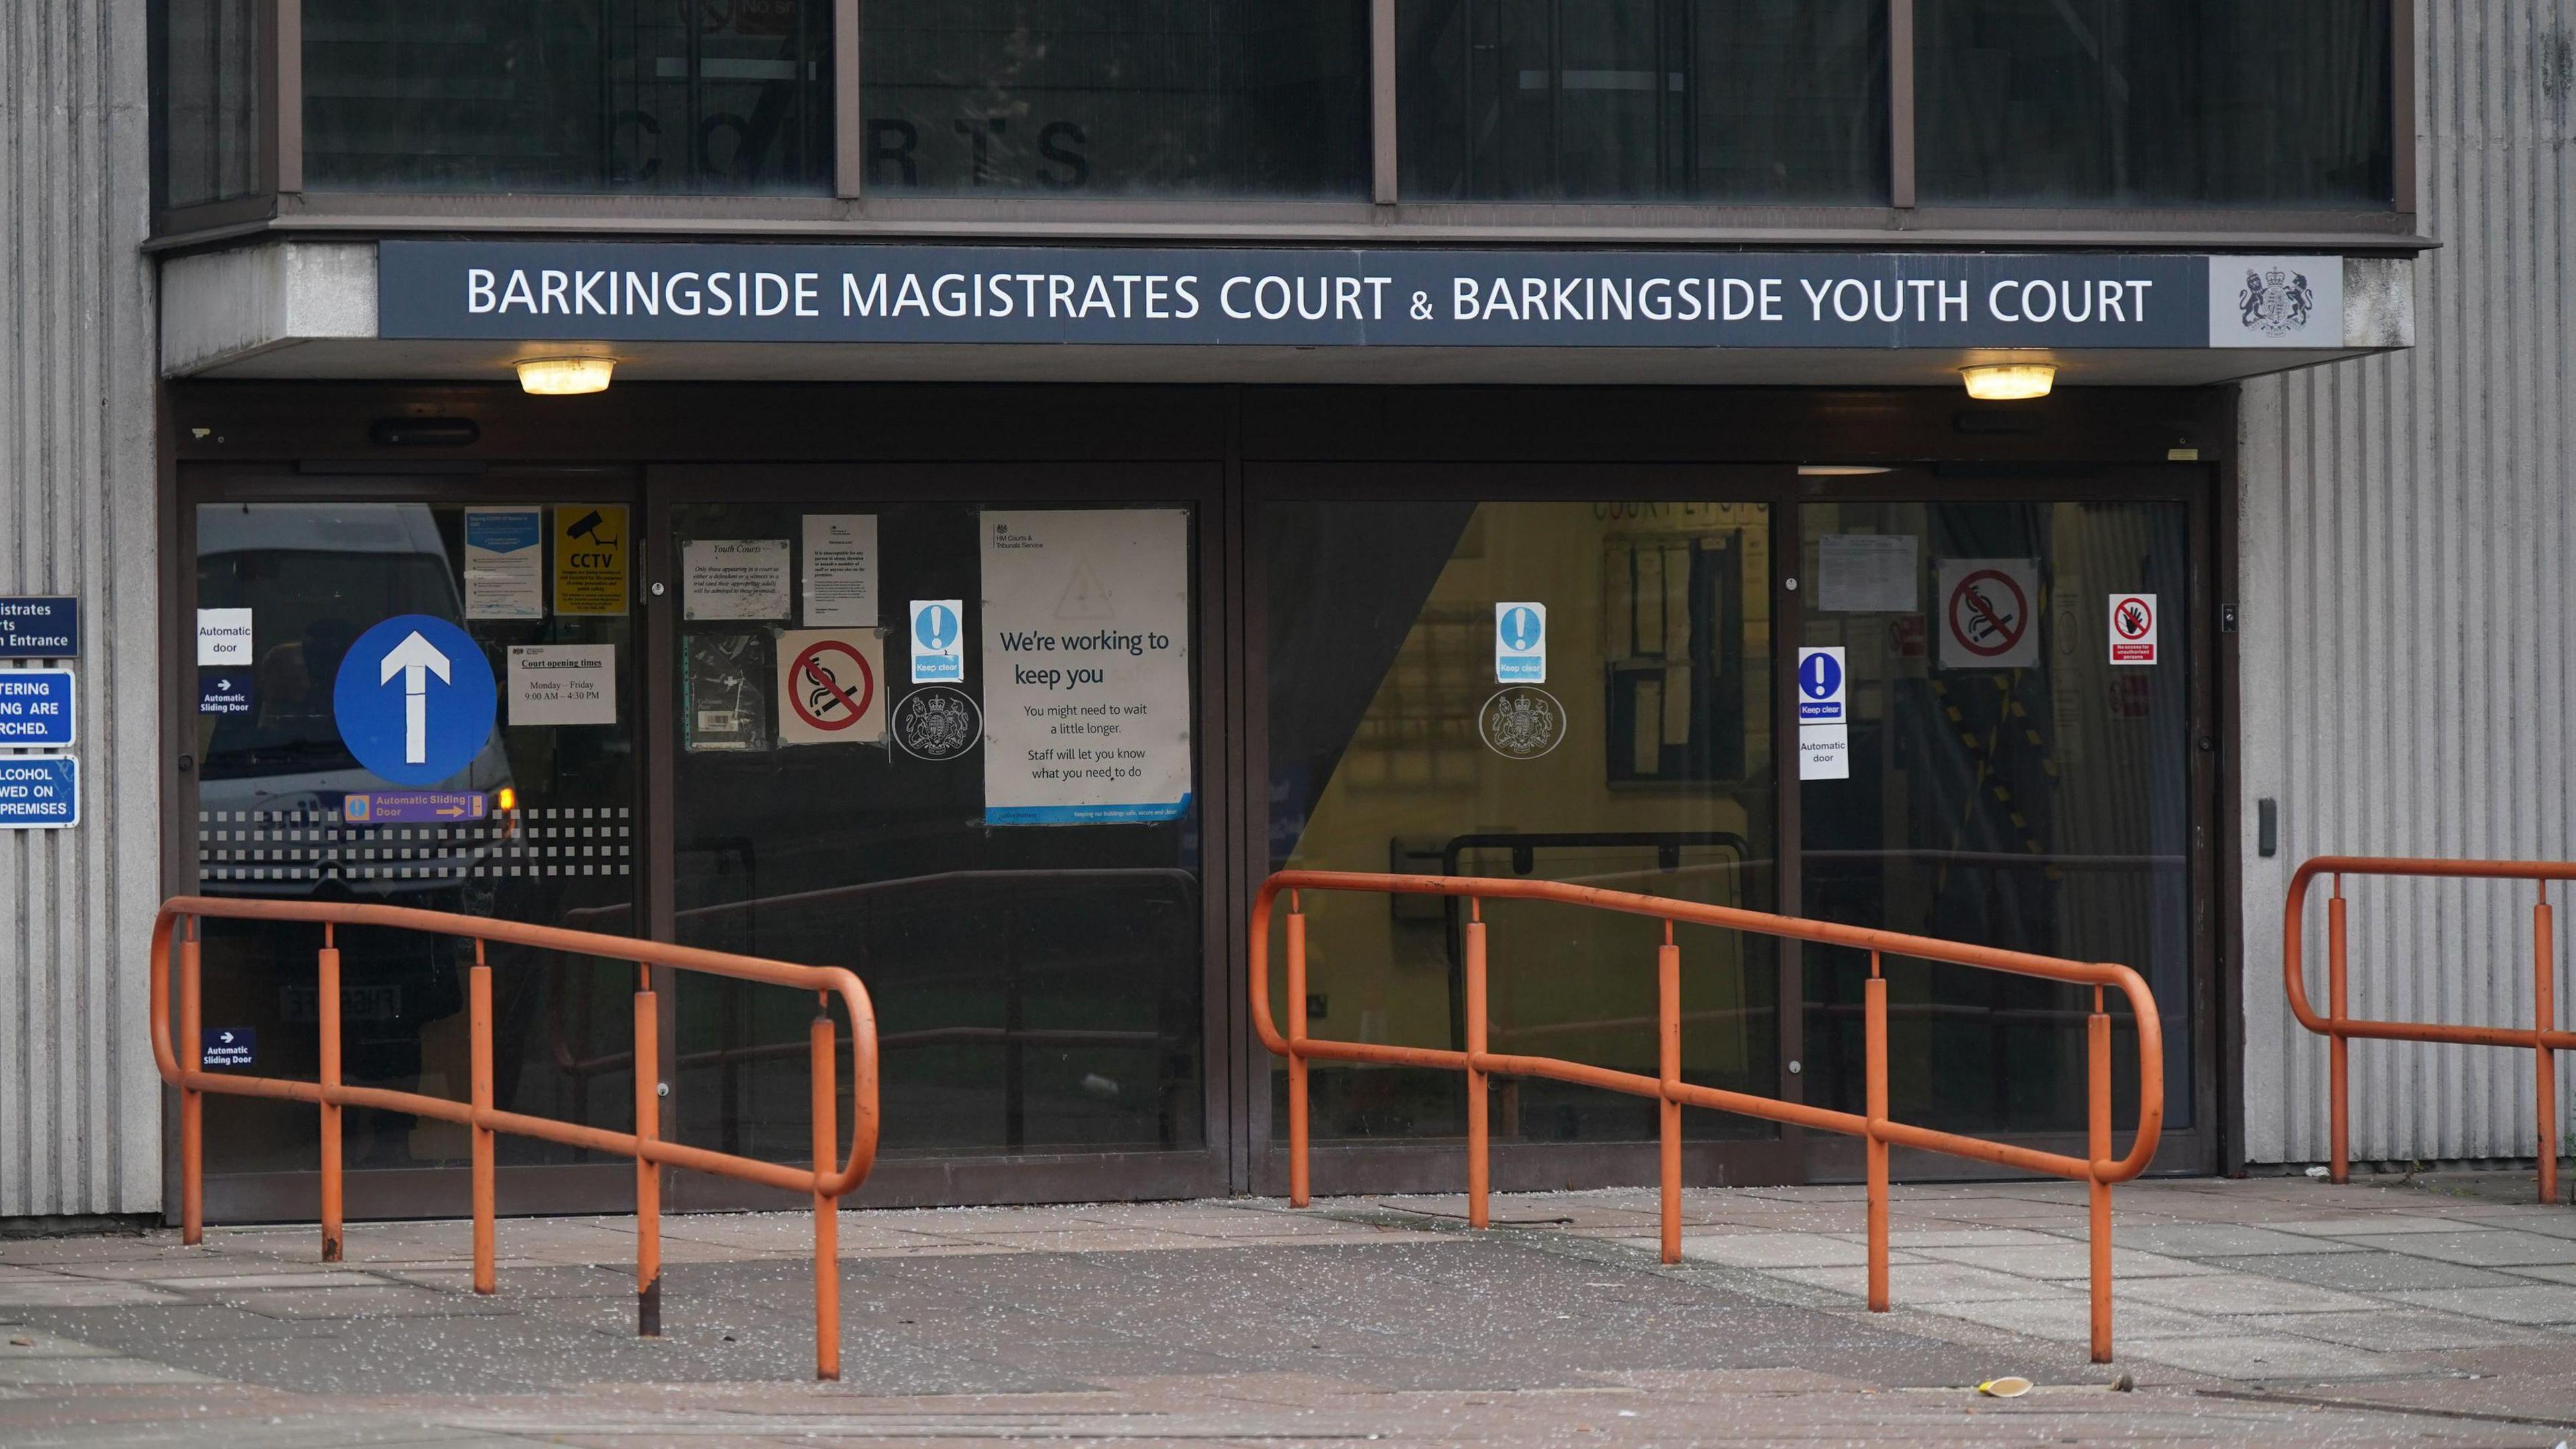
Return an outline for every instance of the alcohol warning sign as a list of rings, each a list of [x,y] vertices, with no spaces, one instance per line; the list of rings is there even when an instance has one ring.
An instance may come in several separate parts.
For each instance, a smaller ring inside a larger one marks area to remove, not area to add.
[[[1953,559],[1940,562],[1938,596],[1941,601],[1940,668],[1973,669],[2030,667],[2038,662],[2037,610],[2039,598],[2037,561],[2028,559]]]
[[[2158,619],[2156,594],[2129,593],[2110,595],[2109,635],[2109,662],[2114,665],[2152,665],[2158,662]]]
[[[779,663],[779,744],[786,745],[841,743],[883,743],[885,735],[880,635],[877,630],[794,630],[781,633],[775,655]]]

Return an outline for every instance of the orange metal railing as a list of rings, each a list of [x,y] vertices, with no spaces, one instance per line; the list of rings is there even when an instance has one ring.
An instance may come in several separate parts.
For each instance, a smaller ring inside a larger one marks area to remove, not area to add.
[[[839,1378],[837,1202],[866,1179],[878,1141],[877,1049],[873,1009],[864,985],[846,968],[807,966],[579,931],[383,905],[177,896],[156,917],[151,949],[151,1038],[160,1075],[181,1093],[181,1188],[183,1241],[198,1244],[203,1232],[203,1096],[214,1093],[313,1103],[320,1111],[322,1259],[340,1261],[343,1242],[342,1109],[355,1106],[406,1113],[470,1127],[473,1287],[480,1294],[495,1293],[495,1136],[504,1133],[633,1158],[636,1167],[638,1332],[649,1337],[660,1331],[660,1173],[664,1166],[687,1168],[809,1194],[814,1215],[817,1377]],[[658,1005],[648,969],[659,966],[814,992],[818,1003],[808,1042],[812,1071],[812,1162],[803,1168],[694,1147],[659,1136]],[[492,976],[484,952],[490,942],[631,962],[639,968],[634,1000],[634,1131],[619,1132],[494,1108]],[[343,926],[400,929],[474,941],[469,984],[470,1101],[342,1082],[340,960],[335,930]],[[320,1057],[317,1081],[207,1071],[201,1063],[201,926],[209,918],[314,923],[324,928],[317,956]],[[846,1158],[838,1156],[838,1045],[828,1003],[837,995],[852,1022],[852,1139]],[[178,960],[177,1033],[193,1060],[183,1067],[174,1049],[170,972],[174,943]]]
[[[2576,1032],[2554,1029],[2555,946],[2548,886],[2551,881],[2576,881],[2576,863],[2325,856],[2306,860],[2293,875],[2283,912],[2283,971],[2289,1005],[2302,1027],[2329,1040],[2331,1181],[2349,1181],[2348,1043],[2354,1038],[2510,1047],[2533,1051],[2537,1110],[2538,1198],[2545,1203],[2557,1201],[2556,1051],[2576,1049]],[[2347,937],[2343,877],[2364,876],[2528,881],[2538,889],[2533,912],[2533,1025],[2530,1029],[2466,1026],[2350,1018],[2347,1014]],[[2328,1011],[2316,1013],[2306,992],[2303,929],[2309,887],[2319,874],[2333,877],[2327,915]]]
[[[2089,1188],[2092,1359],[2111,1361],[2110,1187],[2144,1172],[2159,1144],[2164,1102],[2161,1020],[2147,983],[2126,965],[2081,962],[1732,908],[1537,880],[1303,871],[1272,874],[1257,895],[1249,937],[1249,995],[1256,1030],[1267,1049],[1287,1059],[1290,1195],[1299,1208],[1310,1201],[1308,1070],[1314,1060],[1456,1070],[1466,1074],[1469,1223],[1478,1229],[1489,1225],[1489,1082],[1493,1076],[1536,1077],[1660,1100],[1661,1259],[1680,1261],[1681,1107],[1700,1107],[1864,1138],[1868,1202],[1868,1306],[1875,1312],[1889,1308],[1889,1147],[1904,1146],[2087,1183]],[[1901,1123],[1889,1115],[1887,1008],[1882,956],[1897,956],[2089,986],[2095,995],[2088,1021],[2088,1156],[2080,1158]],[[1867,951],[1872,972],[1865,986],[1865,1114],[1855,1114],[1681,1081],[1680,951],[1672,936],[1677,922]],[[1489,1052],[1484,900],[1544,901],[1659,919],[1666,925],[1657,959],[1660,1074],[1651,1077],[1548,1057]],[[1305,891],[1465,896],[1466,1045],[1463,1051],[1322,1039],[1307,1035],[1306,921],[1299,895]],[[2112,1157],[2111,1018],[2103,1009],[2107,989],[2120,990],[2131,1006],[2139,1059],[2139,1114],[2133,1145],[2124,1157]],[[1291,897],[1285,924],[1287,1031],[1281,1033],[1271,1012],[1268,962],[1274,901],[1284,891]]]

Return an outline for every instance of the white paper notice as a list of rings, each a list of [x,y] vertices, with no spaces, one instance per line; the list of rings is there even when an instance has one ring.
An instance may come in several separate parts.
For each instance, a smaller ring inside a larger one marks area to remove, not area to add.
[[[510,647],[507,660],[508,724],[513,727],[544,726],[611,725],[617,723],[615,649],[614,644],[551,644]]]
[[[1914,535],[1829,534],[1819,537],[1817,608],[1824,612],[1911,613],[1921,608],[1916,569],[1917,539]]]
[[[803,618],[808,626],[876,627],[880,624],[876,515],[804,515],[803,520]]]
[[[789,541],[784,539],[754,539],[746,540],[695,540],[685,543],[683,554],[683,585],[687,620],[777,620],[789,616]]]
[[[196,621],[197,663],[202,666],[250,665],[253,661],[253,610],[249,608],[199,608]]]
[[[1156,822],[1178,818],[1189,811],[1192,791],[1189,557],[1189,515],[1183,510],[1107,509],[1075,511],[985,511],[981,516],[986,734],[985,765],[986,822],[993,826]]]
[[[535,508],[466,508],[463,519],[465,608],[468,619],[538,619],[544,617],[543,566],[545,537],[542,510]]]

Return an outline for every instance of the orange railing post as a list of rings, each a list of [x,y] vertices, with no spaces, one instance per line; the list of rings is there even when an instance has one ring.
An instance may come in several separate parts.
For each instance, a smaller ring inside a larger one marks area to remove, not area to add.
[[[471,1165],[473,1288],[477,1294],[489,1295],[497,1292],[495,1230],[495,1136],[489,1124],[494,1105],[491,981],[482,941],[477,940],[469,981],[470,1082],[472,1112],[469,1126]]]
[[[2096,1208],[2107,1209],[2109,1186],[2137,1178],[2153,1160],[2161,1134],[2164,1095],[2161,1015],[2143,978],[2125,965],[2092,963],[1569,883],[1516,878],[1401,875],[1294,870],[1274,873],[1256,892],[1247,933],[1247,981],[1253,1028],[1263,1047],[1287,1061],[1291,1109],[1289,1178],[1292,1202],[1308,1202],[1303,1116],[1308,1063],[1318,1060],[1464,1072],[1469,1077],[1469,1184],[1472,1222],[1485,1222],[1490,1145],[1475,1086],[1488,1077],[1534,1078],[1656,1099],[1669,1109],[1692,1106],[1864,1138],[1872,1157],[1872,1307],[1885,1307],[1888,1257],[1886,1155],[1896,1145],[2093,1184]],[[1888,1106],[1885,985],[1879,959],[1883,953],[2094,988],[2091,1137],[2085,1158],[1925,1128],[1892,1119]],[[1679,1067],[1678,955],[1670,928],[1680,922],[1867,951],[1874,964],[1867,994],[1869,1101],[1863,1114],[1681,1081]],[[1667,924],[1666,944],[1658,954],[1658,1066],[1655,1075],[1489,1049],[1486,940],[1480,905],[1487,899],[1541,901],[1659,919]],[[1465,944],[1466,1028],[1464,1050],[1310,1037],[1303,1011],[1306,938],[1299,893],[1306,890],[1465,897],[1471,905]],[[2102,992],[2117,987],[2134,1020],[2139,1088],[2137,1123],[2127,1155],[2110,1157],[2107,1023]],[[1659,1121],[1664,1198],[1662,1248],[1667,1262],[1678,1256],[1678,1128],[1668,1109]],[[1283,892],[1290,898],[1286,928],[1289,1027],[1283,1034],[1271,1001],[1270,970],[1272,911]],[[2096,1350],[2107,1354],[2109,1318],[2096,1318]],[[2107,1303],[2106,1257],[2096,1290]],[[2096,1237],[2107,1253],[2107,1222]]]
[[[1867,1276],[1867,1306],[1874,1312],[1890,1311],[1889,1148],[1883,1131],[1889,1118],[1888,1057],[1886,991],[1880,953],[1871,952],[1871,973],[1865,984],[1865,1086],[1868,1267]]]
[[[1671,921],[1664,922],[1664,940],[1657,954],[1659,1066],[1659,1172],[1660,1260],[1668,1265],[1681,1261],[1681,1155],[1682,1151],[1681,1106],[1677,1093],[1681,1078],[1679,953]]]
[[[633,998],[633,1031],[634,1121],[638,1148],[635,1164],[637,1232],[637,1334],[643,1337],[658,1337],[661,1332],[661,1170],[649,1150],[660,1134],[660,1077],[658,1059],[659,1024],[657,994],[650,987],[650,967],[638,967],[639,984]]]
[[[477,1293],[495,1292],[495,1139],[505,1132],[583,1151],[622,1154],[638,1162],[638,1329],[657,1331],[660,1301],[659,1170],[673,1165],[803,1194],[817,1207],[818,1367],[827,1378],[838,1372],[837,1212],[839,1201],[865,1180],[874,1161],[879,1129],[879,1036],[865,987],[852,972],[583,931],[403,907],[352,902],[173,897],[157,913],[150,941],[149,1026],[156,1070],[181,1098],[181,1218],[187,1242],[202,1240],[202,1099],[207,1092],[309,1104],[333,1113],[350,1106],[405,1113],[468,1127],[472,1146],[473,1286]],[[838,1131],[837,1046],[827,1014],[811,1035],[816,1106],[813,1162],[795,1166],[672,1142],[661,1134],[659,1023],[649,972],[658,966],[839,997],[852,1023],[851,1136],[847,1157],[833,1165]],[[495,941],[540,951],[628,962],[639,968],[635,1052],[637,1122],[630,1133],[499,1109],[495,1103],[492,975],[486,947]],[[474,942],[468,1001],[469,1100],[341,1082],[338,1043],[338,925],[414,931]],[[313,1080],[206,1070],[202,1059],[201,925],[209,918],[318,923],[327,929],[316,971],[329,1047]],[[326,1243],[338,1231],[339,1198],[326,1182]]]
[[[2554,995],[2555,959],[2552,910],[2544,881],[2534,911],[2534,1037],[2539,1201],[2554,1204],[2557,1200],[2556,1054],[2547,1037],[2555,1028]]]
[[[1489,1227],[1490,1162],[1488,1073],[1477,1064],[1489,1051],[1489,1032],[1486,927],[1481,919],[1480,904],[1470,897],[1470,919],[1465,927],[1465,982],[1466,1117],[1468,1164],[1468,1220],[1472,1229]]]
[[[2283,908],[2282,969],[2284,990],[2294,1018],[2304,1030],[2328,1038],[2330,1177],[2338,1183],[2350,1180],[2348,1044],[2353,1038],[2514,1048],[2533,1051],[2538,1133],[2536,1187],[2541,1201],[2557,1201],[2557,1104],[2555,1052],[2576,1049],[2576,1034],[2556,1027],[2554,918],[2546,887],[2553,881],[2576,881],[2576,862],[2427,859],[2322,856],[2308,859],[2293,873]],[[2535,1018],[2531,1026],[2491,1026],[2352,1018],[2346,994],[2347,933],[2342,885],[2345,875],[2419,879],[2523,880],[2540,886],[2533,917],[2533,987]],[[2327,1001],[2321,1015],[2309,997],[2305,966],[2305,909],[2311,885],[2321,876],[2331,877],[2332,891],[2327,907]]]
[[[2336,875],[2328,908],[2328,980],[2329,1010],[2330,1181],[2341,1185],[2349,1182],[2348,1083],[2348,1042],[2342,1030],[2347,1017],[2346,918],[2341,875]]]
[[[323,1262],[341,1262],[344,1256],[344,1193],[342,1109],[335,1096],[342,1084],[341,962],[333,924],[325,921],[323,940],[317,959],[317,1015],[319,1035],[320,1205]]]
[[[817,1012],[810,1026],[815,1235],[815,1299],[817,1359],[816,1377],[820,1382],[840,1379],[839,1262],[837,1248],[837,1197],[831,1186],[838,1135],[836,1119],[836,1043],[827,998],[818,998]]]
[[[203,1092],[184,1077],[181,1082],[181,1182],[183,1244],[200,1245],[203,1234]],[[203,1071],[200,924],[190,916],[181,948],[180,1017],[179,1034],[189,1067]],[[160,947],[156,942],[156,965]]]
[[[2110,1183],[2106,1175],[2112,1170],[2111,1021],[2104,1009],[2103,992],[2098,985],[2094,991],[2093,1011],[2087,1022],[2088,1090],[2088,1153],[2092,1170],[2088,1178],[2091,1321],[2091,1359],[2097,1364],[2112,1360],[2112,1231]]]
[[[1288,1020],[1287,1095],[1291,1207],[1302,1208],[1310,1205],[1308,1064],[1302,1050],[1308,1034],[1307,999],[1306,922],[1298,898],[1292,894],[1286,925],[1287,950],[1286,987]]]

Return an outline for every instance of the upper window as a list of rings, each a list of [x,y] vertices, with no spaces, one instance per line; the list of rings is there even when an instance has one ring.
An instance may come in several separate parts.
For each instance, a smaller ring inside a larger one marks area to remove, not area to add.
[[[156,105],[152,141],[157,206],[166,210],[249,196],[260,189],[259,25],[257,0],[163,0],[152,8],[152,51]]]
[[[831,173],[830,0],[591,0],[577,5],[524,0],[303,0],[306,182],[311,189],[664,193],[828,191]]]
[[[2393,200],[2389,0],[1938,0],[1918,7],[1919,189],[1924,203],[2143,206],[2389,206]]]
[[[1398,0],[1401,191],[1408,200],[1601,200],[1884,204],[1889,193],[1886,0]]]
[[[1369,192],[1367,0],[1288,4],[1225,0],[1179,5],[1150,0],[871,0],[863,7],[862,82],[864,185],[871,193],[1189,194],[1282,197],[1362,197]]]

